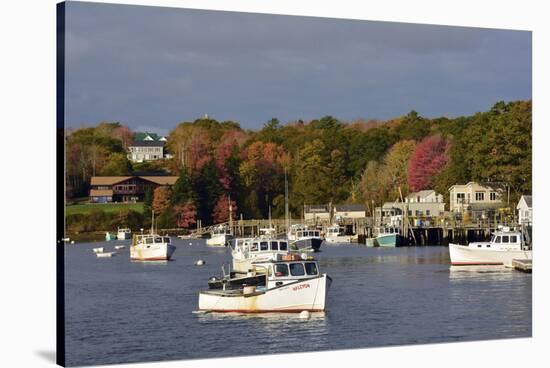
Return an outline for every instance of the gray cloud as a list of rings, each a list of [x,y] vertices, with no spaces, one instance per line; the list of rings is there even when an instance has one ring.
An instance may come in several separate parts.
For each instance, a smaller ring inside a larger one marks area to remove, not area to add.
[[[159,127],[163,132],[184,120],[192,120],[206,113],[220,120],[237,120],[245,128],[258,128],[270,118],[277,117],[283,121],[313,118],[328,114],[347,120],[359,117],[385,119],[404,114],[413,108],[426,116],[455,116],[488,109],[495,101],[531,98],[531,32],[301,17],[206,11],[168,8],[70,2],[67,6],[67,71],[67,125],[75,126],[106,120],[120,121],[132,127]]]

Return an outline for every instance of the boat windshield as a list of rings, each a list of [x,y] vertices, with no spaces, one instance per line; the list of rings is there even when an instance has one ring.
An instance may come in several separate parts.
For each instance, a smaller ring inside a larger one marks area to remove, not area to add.
[[[304,265],[301,263],[291,263],[290,266],[290,272],[292,276],[301,276],[305,275]]]
[[[317,265],[315,262],[307,262],[305,263],[304,264],[307,275],[316,275],[318,274]]]
[[[281,241],[279,244],[279,249],[282,251],[287,250],[287,242],[285,241]]]
[[[286,264],[276,264],[275,267],[275,276],[280,277],[284,277],[289,275],[288,265]]]

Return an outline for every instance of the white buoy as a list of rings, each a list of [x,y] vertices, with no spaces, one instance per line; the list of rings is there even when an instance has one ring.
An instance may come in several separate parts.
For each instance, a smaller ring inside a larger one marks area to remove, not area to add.
[[[192,242],[189,242],[189,245],[192,245]]]
[[[71,244],[75,244],[75,241],[73,240],[69,243]]]
[[[306,310],[305,310],[301,312],[299,316],[300,319],[309,319],[310,317],[310,312]]]
[[[203,260],[197,260],[195,263],[195,265],[200,266],[204,265],[205,263],[205,261]]]

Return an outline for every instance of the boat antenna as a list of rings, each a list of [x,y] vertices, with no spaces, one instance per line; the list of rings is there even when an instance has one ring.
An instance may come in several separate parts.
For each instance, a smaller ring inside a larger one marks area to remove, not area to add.
[[[151,234],[155,233],[154,232],[154,211],[152,211],[152,217],[151,230]]]

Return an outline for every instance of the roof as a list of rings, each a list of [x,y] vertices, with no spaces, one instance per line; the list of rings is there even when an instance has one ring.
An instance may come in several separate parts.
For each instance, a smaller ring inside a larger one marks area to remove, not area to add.
[[[91,179],[90,185],[113,185],[120,182],[130,179],[133,176],[93,176]]]
[[[505,183],[499,182],[477,182],[471,181],[465,184],[458,184],[452,185],[449,189],[450,192],[454,187],[459,186],[469,186],[475,184],[494,190],[505,190],[507,186],[506,185]]]
[[[305,205],[304,211],[307,213],[322,213],[329,212],[328,207],[328,205]]]
[[[165,142],[163,141],[134,141],[128,146],[133,147],[161,147],[165,145]]]
[[[155,133],[141,132],[135,132],[134,135],[134,141],[142,141],[147,138],[147,135],[155,141],[158,141],[160,137]]]
[[[363,212],[366,211],[366,207],[364,205],[360,204],[338,204],[334,206],[335,210],[335,211],[342,212],[348,212],[359,211]]]
[[[174,185],[178,179],[178,176],[139,176],[139,178],[153,182],[160,185]]]
[[[532,208],[532,195],[522,195],[521,199],[520,197],[520,203],[522,198],[525,202],[528,208]]]
[[[419,196],[423,198],[424,198],[436,192],[433,190],[420,190],[422,191],[414,192],[410,193],[406,198],[415,198]]]
[[[129,179],[138,178],[152,182],[159,185],[174,185],[178,178],[177,176],[95,176],[91,178],[90,185],[94,186],[107,185],[113,185]]]
[[[108,196],[112,196],[113,194],[113,190],[105,190],[91,189],[90,192],[90,197]]]

